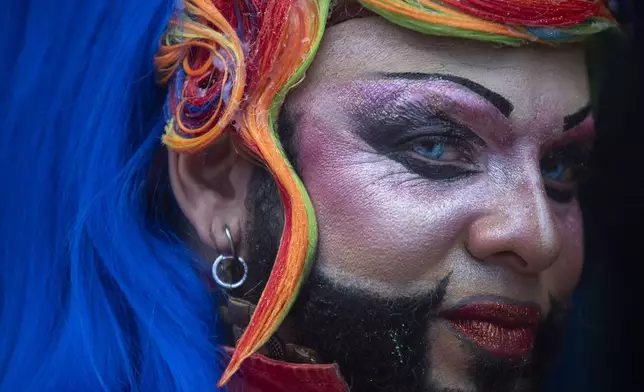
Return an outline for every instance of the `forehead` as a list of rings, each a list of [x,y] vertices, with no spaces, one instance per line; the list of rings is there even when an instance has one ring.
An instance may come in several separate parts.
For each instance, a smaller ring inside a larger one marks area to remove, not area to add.
[[[328,28],[315,60],[308,72],[302,89],[306,90],[323,85],[334,84],[365,77],[381,72],[403,72],[446,73],[470,79],[507,98],[515,107],[514,116],[524,116],[534,111],[535,106],[552,114],[564,116],[574,112],[588,103],[589,97],[583,47],[570,45],[554,48],[538,45],[529,45],[517,48],[500,46],[476,41],[424,35],[398,27],[378,17],[369,17],[346,21]]]

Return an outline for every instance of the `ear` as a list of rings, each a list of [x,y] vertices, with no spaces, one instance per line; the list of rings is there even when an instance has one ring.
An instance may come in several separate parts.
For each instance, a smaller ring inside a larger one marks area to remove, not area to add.
[[[196,231],[202,243],[223,253],[230,252],[230,246],[223,226],[228,225],[235,243],[235,249],[239,252],[242,228],[247,218],[245,203],[254,166],[251,162],[239,155],[235,149],[230,138],[226,138],[203,152],[196,154],[188,154],[169,151],[169,173],[172,190],[179,206]]]

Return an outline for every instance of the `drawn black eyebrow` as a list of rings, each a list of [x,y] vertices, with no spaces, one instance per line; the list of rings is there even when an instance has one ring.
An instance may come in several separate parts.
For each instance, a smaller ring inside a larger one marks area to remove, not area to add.
[[[564,117],[564,123],[563,132],[567,131],[577,126],[587,118],[590,113],[591,109],[591,105],[589,104],[580,109],[576,112],[570,115]]]
[[[397,72],[395,73],[377,73],[378,77],[412,80],[444,80],[459,84],[477,94],[488,101],[498,109],[505,117],[509,117],[514,108],[510,101],[501,95],[469,79],[462,77],[449,74],[429,73],[407,72]]]

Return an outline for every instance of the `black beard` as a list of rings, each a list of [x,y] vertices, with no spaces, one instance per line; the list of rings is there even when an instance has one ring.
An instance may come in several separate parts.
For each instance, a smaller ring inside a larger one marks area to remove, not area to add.
[[[456,392],[456,389],[444,388],[427,378],[432,365],[429,359],[431,348],[428,333],[436,322],[435,314],[449,286],[449,277],[443,278],[432,292],[421,297],[396,299],[383,299],[358,290],[342,288],[314,270],[290,316],[298,335],[298,343],[317,351],[325,361],[338,363],[343,374],[354,392]],[[477,392],[523,392],[543,390],[551,357],[559,345],[561,307],[551,299],[551,311],[549,317],[540,324],[531,358],[502,359],[494,357],[485,350],[473,344],[466,344],[471,352],[469,379]]]
[[[429,344],[427,327],[430,316],[443,300],[449,279],[445,277],[434,291],[420,299],[415,298],[390,300],[378,298],[356,290],[342,289],[314,270],[291,314],[299,343],[315,350],[325,361],[338,363],[352,391],[361,392],[369,391],[390,392],[398,391],[413,392],[424,392],[429,366],[425,349]]]
[[[432,292],[421,297],[397,299],[383,299],[361,291],[340,287],[320,274],[314,267],[289,317],[298,336],[296,343],[315,350],[327,362],[336,362],[353,392],[465,392],[440,386],[428,379],[431,347],[428,335],[435,321],[434,316],[448,288],[449,277],[443,278]],[[511,360],[492,357],[487,351],[473,344],[469,345],[472,353],[469,378],[476,392],[530,392],[544,390],[549,365],[560,344],[563,308],[551,298],[551,313],[539,326],[532,357]],[[234,293],[256,302],[268,277],[278,248],[283,225],[281,202],[273,180],[262,170],[257,170],[251,185],[252,191],[247,203],[251,216],[245,239],[249,245],[249,281],[243,292]]]

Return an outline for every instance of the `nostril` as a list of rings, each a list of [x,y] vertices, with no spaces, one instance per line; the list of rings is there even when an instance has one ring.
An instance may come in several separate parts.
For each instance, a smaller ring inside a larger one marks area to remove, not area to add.
[[[502,251],[495,253],[483,261],[485,262],[503,265],[517,269],[523,270],[527,268],[528,263],[520,256],[516,253],[511,251]]]
[[[498,252],[493,256],[502,259],[519,258],[519,256],[515,253],[511,251],[500,251],[502,252]]]

